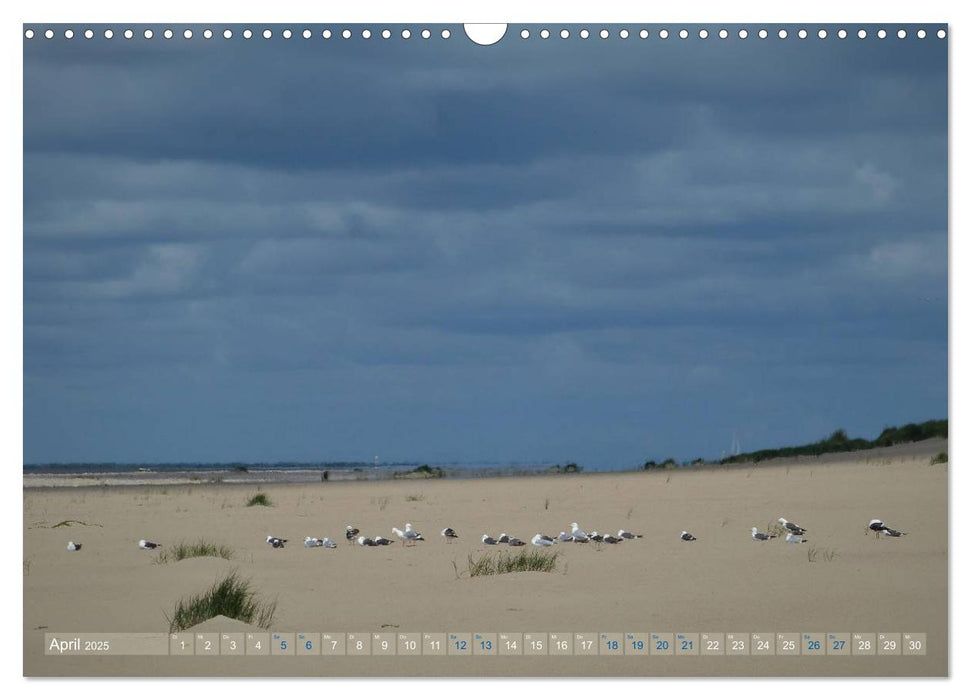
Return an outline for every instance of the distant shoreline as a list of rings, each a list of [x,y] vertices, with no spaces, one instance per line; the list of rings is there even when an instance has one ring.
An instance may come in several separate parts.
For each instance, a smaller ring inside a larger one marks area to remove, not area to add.
[[[60,489],[201,486],[260,486],[264,485],[409,481],[506,478],[622,474],[643,472],[642,468],[564,472],[561,467],[547,465],[442,467],[440,475],[417,474],[413,464],[398,464],[376,467],[354,467],[332,468],[309,466],[297,469],[247,467],[246,471],[222,465],[200,465],[195,469],[171,467],[156,471],[141,469],[76,472],[24,472],[23,489]],[[730,471],[799,466],[825,465],[837,463],[926,456],[930,458],[948,448],[948,438],[934,438],[917,442],[846,452],[829,453],[816,456],[798,456],[758,461],[723,464],[709,462],[670,468],[671,472]]]

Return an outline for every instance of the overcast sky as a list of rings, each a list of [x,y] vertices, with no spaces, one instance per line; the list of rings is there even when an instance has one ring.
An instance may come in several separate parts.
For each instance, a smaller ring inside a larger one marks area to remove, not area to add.
[[[572,461],[599,468],[633,466],[649,458],[720,457],[736,433],[744,449],[814,441],[839,427],[870,438],[887,425],[947,417],[947,42],[936,39],[766,39],[656,39],[601,40],[519,39],[517,26],[496,47],[476,47],[454,26],[451,39],[294,39],[203,40],[125,38],[24,41],[24,462],[293,460]]]

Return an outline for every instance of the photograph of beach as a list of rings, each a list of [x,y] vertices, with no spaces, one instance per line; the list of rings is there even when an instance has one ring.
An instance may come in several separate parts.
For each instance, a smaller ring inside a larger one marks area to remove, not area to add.
[[[949,676],[948,41],[944,25],[806,25],[510,24],[471,37],[461,24],[24,24],[23,235],[23,675],[29,677],[945,677]]]

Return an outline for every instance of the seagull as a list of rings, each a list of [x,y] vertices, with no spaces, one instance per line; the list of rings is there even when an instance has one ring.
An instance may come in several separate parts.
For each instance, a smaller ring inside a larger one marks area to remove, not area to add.
[[[425,541],[422,535],[414,530],[411,523],[406,523],[405,530],[403,534],[404,539],[411,541]]]
[[[590,539],[597,542],[603,542],[604,536],[599,534],[597,531],[592,531],[589,536]]]
[[[328,538],[325,537],[320,545],[326,548],[337,548],[337,543]]]
[[[515,537],[509,537],[507,543],[509,546],[514,547],[524,546],[527,543]]]
[[[482,542],[487,545],[498,545],[498,540],[487,535],[488,534],[483,534],[482,538]]]
[[[786,536],[785,541],[790,543],[799,544],[807,541],[807,539],[800,536],[795,535],[793,532],[789,532]]]
[[[70,540],[67,546],[67,551],[79,551],[82,547],[81,543],[76,543]]]
[[[502,533],[499,537],[497,541],[499,543],[508,543],[510,539],[510,538],[506,533]]]
[[[323,540],[307,536],[304,541],[304,546],[309,548],[310,547],[318,547],[323,546]]]
[[[389,545],[393,543],[393,541],[382,536],[377,536],[372,539],[374,545],[385,546]]]
[[[618,537],[608,534],[602,538],[602,541],[611,544],[615,544],[623,542],[623,538]]]
[[[288,540],[275,537],[271,535],[272,536],[267,536],[266,541],[269,544],[274,548],[284,548],[285,544]]]
[[[686,531],[682,531],[680,539],[684,541],[695,541],[697,538],[691,534]]]
[[[585,542],[589,539],[588,535],[583,531],[578,528],[578,523],[574,522],[571,526],[571,533],[575,541]]]
[[[550,536],[545,534],[540,533],[542,538],[550,541],[554,543],[556,542],[556,538]]]
[[[535,534],[531,541],[533,545],[543,547],[552,546],[553,542],[550,540],[546,539],[540,534]]]
[[[890,537],[899,537],[908,534],[903,532],[895,530],[886,526],[882,520],[876,519],[870,521],[868,528],[879,535],[881,532]]]
[[[447,527],[442,531],[441,535],[445,538],[446,542],[449,542],[455,539],[459,539],[457,533],[451,527]]]
[[[571,542],[575,539],[573,536],[568,534],[565,532],[561,532],[558,537],[559,542]]]
[[[153,550],[157,548],[161,547],[161,544],[146,540],[143,539],[139,541],[138,546],[142,549],[149,550]]]
[[[347,540],[352,540],[359,535],[359,529],[354,527],[350,525],[346,525],[346,529],[345,536]]]
[[[765,541],[776,537],[775,535],[763,533],[758,531],[757,527],[752,527],[752,540]]]
[[[805,529],[793,523],[788,521],[784,518],[779,518],[778,521],[781,524],[792,534],[800,536],[805,534]]]
[[[362,535],[357,538],[357,541],[360,546],[366,546],[371,547],[376,546],[374,541],[372,539]]]
[[[617,536],[624,539],[629,539],[642,538],[643,536],[638,534],[634,534],[622,529],[618,531]]]

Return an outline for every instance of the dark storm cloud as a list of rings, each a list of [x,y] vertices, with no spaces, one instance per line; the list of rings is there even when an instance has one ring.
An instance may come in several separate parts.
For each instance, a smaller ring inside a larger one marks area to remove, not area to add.
[[[803,440],[842,424],[855,433],[946,414],[946,43],[938,41],[652,40],[522,41],[511,34],[496,47],[476,48],[456,35],[448,42],[319,39],[314,40],[28,41],[25,47],[24,269],[25,460],[366,458],[374,452],[417,459],[582,459],[603,466],[635,463],[646,454],[717,455],[737,428],[748,442]],[[184,434],[175,447],[164,435]]]

